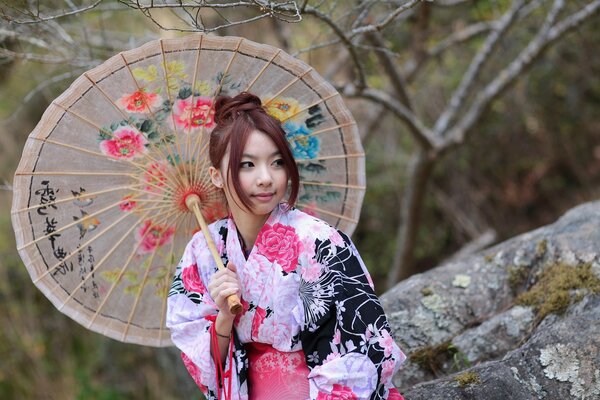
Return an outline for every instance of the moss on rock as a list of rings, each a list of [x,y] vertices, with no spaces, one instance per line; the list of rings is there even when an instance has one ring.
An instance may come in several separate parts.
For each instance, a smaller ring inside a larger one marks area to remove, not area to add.
[[[593,272],[589,263],[573,266],[562,263],[558,263],[547,268],[540,277],[536,284],[531,287],[527,292],[521,294],[517,299],[517,304],[534,307],[540,319],[552,313],[559,314],[565,311],[571,303],[572,298],[571,291],[577,291],[574,297],[575,301],[582,300],[581,289],[595,294],[600,292],[600,280]]]

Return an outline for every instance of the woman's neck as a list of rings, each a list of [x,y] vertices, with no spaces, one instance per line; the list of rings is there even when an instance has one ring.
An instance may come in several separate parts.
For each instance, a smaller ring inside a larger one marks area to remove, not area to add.
[[[236,227],[244,242],[243,244],[248,250],[253,247],[259,232],[268,218],[270,214],[262,215],[256,215],[243,212],[237,212],[233,211],[232,214]]]

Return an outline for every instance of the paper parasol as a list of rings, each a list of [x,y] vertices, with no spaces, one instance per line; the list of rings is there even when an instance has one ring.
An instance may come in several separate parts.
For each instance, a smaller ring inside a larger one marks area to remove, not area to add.
[[[118,340],[153,346],[171,345],[170,335],[165,326],[166,301],[175,268],[186,244],[197,229],[197,219],[185,204],[191,193],[200,198],[199,208],[207,224],[227,214],[223,195],[210,182],[207,172],[209,165],[207,146],[209,133],[214,124],[214,100],[217,94],[234,95],[242,91],[249,91],[259,96],[270,114],[281,120],[302,177],[298,206],[350,234],[357,223],[365,188],[364,156],[355,122],[335,89],[305,63],[275,48],[240,38],[194,35],[183,38],[154,41],[141,47],[118,54],[80,77],[50,105],[27,141],[15,176],[12,218],[19,252],[34,282],[58,309],[87,328]]]

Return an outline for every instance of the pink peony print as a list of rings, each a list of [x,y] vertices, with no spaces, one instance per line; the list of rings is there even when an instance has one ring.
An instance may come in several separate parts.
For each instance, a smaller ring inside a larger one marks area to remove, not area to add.
[[[271,225],[265,225],[259,233],[255,243],[259,253],[266,257],[269,261],[278,263],[286,273],[290,273],[296,269],[298,261],[298,256],[302,248],[302,245],[293,227],[291,227],[278,223]]]
[[[184,365],[191,376],[195,382],[202,391],[206,392],[207,388],[206,386],[201,384],[201,372],[197,365],[184,353],[182,351],[181,355]]]
[[[193,264],[183,269],[182,274],[182,280],[184,288],[188,291],[202,294],[206,293],[207,290],[198,273],[198,268],[196,264]]]
[[[167,179],[167,163],[160,161],[149,164],[143,174],[143,179],[147,184],[144,188],[144,190],[152,192],[160,192],[162,188],[166,185]]]
[[[175,232],[175,228],[164,225],[153,224],[151,220],[146,220],[136,233],[136,239],[141,242],[137,250],[138,254],[147,254],[159,247],[170,242]]]
[[[378,342],[381,347],[383,348],[385,357],[389,357],[391,355],[394,348],[395,343],[389,332],[387,330],[383,330],[382,329],[381,334],[378,338]]]
[[[404,398],[399,392],[396,388],[391,388],[389,391],[388,397],[387,400],[404,400]]]
[[[307,282],[316,282],[321,275],[322,266],[314,259],[310,259],[308,262],[309,265],[302,269],[302,278]]]
[[[252,328],[251,335],[253,338],[257,338],[258,336],[260,326],[264,321],[266,317],[266,310],[260,307],[257,307],[252,323]]]
[[[195,129],[203,126],[210,129],[214,124],[214,110],[212,107],[212,100],[207,97],[187,97],[189,98],[176,100],[173,105],[173,119],[176,126],[185,129]]]
[[[121,204],[120,202],[119,207],[122,211],[130,211],[136,207],[137,203],[137,202],[133,200],[131,200],[133,196],[131,195],[127,195],[122,198]]]
[[[130,126],[121,126],[113,132],[113,138],[111,139],[100,141],[100,148],[102,153],[110,157],[118,159],[124,158],[128,159],[140,157],[146,152],[146,146],[148,142],[144,135],[135,128]]]
[[[338,384],[334,384],[331,393],[319,392],[318,397],[317,395],[317,400],[357,400],[358,396],[353,392],[351,388]]]
[[[133,113],[138,113],[149,112],[159,107],[162,102],[162,98],[158,94],[145,92],[142,88],[142,90],[138,90],[130,94],[124,95],[116,102],[128,112]]]
[[[391,359],[382,363],[381,381],[385,384],[391,383],[391,379],[393,375],[395,366],[396,365],[395,360]]]
[[[339,345],[341,341],[341,333],[339,329],[336,329],[336,330],[333,337],[332,343],[335,345]]]

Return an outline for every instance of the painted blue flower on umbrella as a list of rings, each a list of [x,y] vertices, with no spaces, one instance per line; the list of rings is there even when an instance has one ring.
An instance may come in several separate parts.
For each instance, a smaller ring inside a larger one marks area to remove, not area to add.
[[[300,159],[313,159],[317,157],[320,149],[320,139],[314,136],[311,136],[312,130],[306,127],[306,125],[288,121],[284,123],[283,128],[286,133],[286,138],[290,144],[291,149],[295,158]]]

